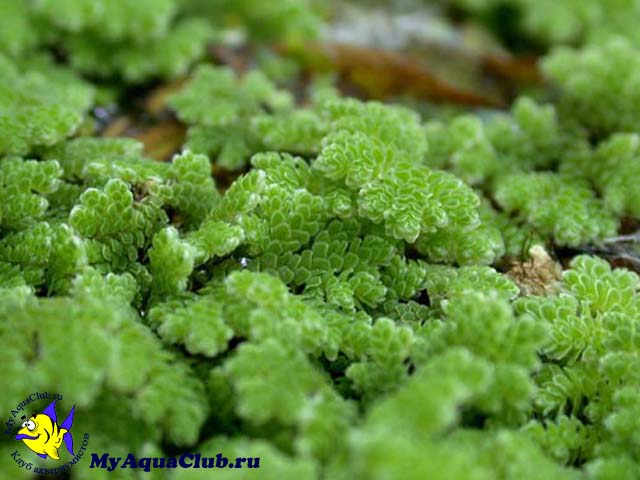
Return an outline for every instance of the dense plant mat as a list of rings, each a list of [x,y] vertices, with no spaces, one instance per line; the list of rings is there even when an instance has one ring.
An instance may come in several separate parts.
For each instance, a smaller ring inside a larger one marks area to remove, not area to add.
[[[58,411],[76,407],[72,431],[77,451],[88,432],[85,456],[62,475],[67,478],[235,479],[632,479],[640,477],[640,281],[636,230],[640,224],[640,6],[632,0],[486,0],[416,1],[411,8],[452,32],[476,31],[472,44],[450,45],[446,39],[422,45],[346,44],[339,31],[354,7],[358,18],[399,15],[384,2],[333,2],[225,0],[0,0],[0,406],[7,430],[0,442],[0,478],[30,478],[72,459],[62,445],[62,461],[42,459],[15,438],[24,414],[39,414],[47,404],[17,406],[36,391],[62,394]],[[96,457],[179,457],[184,453],[260,458],[260,468],[188,469],[100,468]],[[434,67],[445,50],[449,70]]]

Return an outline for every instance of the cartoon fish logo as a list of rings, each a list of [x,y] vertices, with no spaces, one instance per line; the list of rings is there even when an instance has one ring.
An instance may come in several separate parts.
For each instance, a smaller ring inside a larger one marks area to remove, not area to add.
[[[60,426],[57,424],[56,401],[54,401],[44,409],[42,413],[32,415],[28,420],[24,422],[15,439],[24,441],[27,447],[44,459],[48,457],[57,460],[60,458],[58,450],[63,440],[67,449],[72,456],[76,456],[73,450],[73,439],[70,431],[73,421],[75,409],[75,404],[71,409],[67,417]]]

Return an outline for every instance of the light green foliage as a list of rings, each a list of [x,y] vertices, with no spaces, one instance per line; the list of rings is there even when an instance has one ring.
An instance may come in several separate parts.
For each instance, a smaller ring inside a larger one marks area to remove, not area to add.
[[[106,265],[118,271],[125,270],[138,259],[138,250],[148,245],[153,235],[167,221],[164,212],[149,202],[137,202],[127,184],[120,180],[112,179],[102,189],[90,188],[85,190],[69,214],[69,224],[83,236],[87,238],[87,252],[91,263]]]
[[[468,225],[446,227],[436,233],[420,235],[415,244],[416,250],[433,262],[444,263],[455,263],[463,265],[491,264],[505,253],[505,237],[496,218],[497,214],[486,198],[479,194],[481,203],[478,212],[478,221]]]
[[[276,2],[254,2],[250,0],[179,0],[183,5],[186,13],[208,18],[220,27],[233,27],[238,28],[247,36],[256,41],[279,41],[293,43],[305,41],[318,35],[322,25],[319,14],[312,8],[315,2],[311,0],[283,0]]]
[[[27,303],[30,303],[32,291],[24,286],[20,280],[15,280],[19,274],[15,269],[12,273],[13,281],[8,278],[7,265],[3,262],[3,281],[0,296],[2,300],[0,304],[0,311],[3,315],[0,319],[0,331],[4,340],[8,342],[11,347],[0,350],[0,357],[6,366],[7,375],[1,378],[2,390],[7,393],[1,398],[1,405],[5,411],[12,408],[14,404],[13,396],[17,395],[19,399],[23,394],[27,394],[31,387],[23,381],[23,375],[27,374],[27,366],[25,360],[32,350],[31,342],[9,319],[9,314],[26,308]]]
[[[524,426],[523,430],[528,434],[553,458],[560,463],[567,464],[573,463],[580,455],[590,452],[591,444],[595,439],[590,437],[590,427],[582,423],[578,418],[562,415],[557,419],[544,422],[533,421]]]
[[[432,121],[426,124],[425,129],[428,144],[427,163],[432,166],[438,168],[447,167],[451,169],[469,184],[477,184],[496,173],[500,166],[498,155],[488,137],[481,119],[471,115],[465,115],[454,118],[448,125],[438,121]]]
[[[84,114],[93,102],[93,88],[66,70],[52,65],[44,69],[20,69],[0,54],[0,129],[0,154],[26,155],[36,146],[47,146],[55,144],[73,134],[82,122]]]
[[[204,56],[207,42],[214,38],[214,33],[206,22],[198,19],[185,19],[178,22],[160,38],[151,38],[144,42],[133,46],[127,42],[114,44],[99,36],[71,35],[63,41],[69,53],[71,66],[84,73],[109,78],[116,76],[121,77],[130,82],[138,83],[155,78],[176,78],[185,74],[190,66]],[[151,8],[152,13],[156,8]]]
[[[378,472],[381,476],[387,468],[390,475],[396,474],[404,463],[418,458],[415,446],[410,447],[414,442],[418,445],[426,446],[425,439],[443,432],[449,427],[456,424],[459,418],[459,408],[466,402],[486,389],[491,377],[487,365],[472,356],[468,351],[452,349],[445,354],[434,358],[420,369],[403,387],[371,408],[368,413],[363,427],[352,436],[352,456],[350,468],[355,470],[353,478],[365,478]],[[418,466],[416,476],[425,474],[424,467]],[[384,456],[375,461],[376,456],[382,454],[386,450]],[[435,459],[428,455],[427,464]]]
[[[180,118],[189,123],[199,123],[208,127],[215,127],[227,125],[243,118],[259,112],[263,103],[272,108],[286,108],[292,103],[289,94],[277,91],[272,83],[258,71],[252,72],[242,79],[240,85],[236,85],[235,75],[231,69],[204,65],[198,68],[188,86],[172,98],[171,104],[178,112]]]
[[[193,354],[201,354],[213,357],[218,353],[225,350],[228,342],[233,335],[233,331],[226,325],[222,317],[222,304],[211,296],[191,299],[170,301],[154,306],[149,313],[149,322],[163,339],[170,343],[183,343],[188,351]]]
[[[488,217],[487,222],[500,231],[504,245],[504,255],[516,258],[524,255],[532,245],[545,243],[547,239],[543,237],[537,229],[531,225],[524,223],[515,223],[507,212],[498,213],[492,210],[486,212]]]
[[[27,2],[12,0],[2,0],[0,3],[0,50],[8,55],[17,56],[35,47],[39,41],[39,36],[34,29],[34,19],[29,16]]]
[[[74,421],[74,427],[80,431],[93,432],[90,437],[91,448],[99,452],[105,450],[111,450],[119,457],[124,458],[131,452],[140,456],[161,456],[164,452],[154,443],[162,438],[162,432],[158,425],[148,424],[138,418],[131,415],[132,401],[120,395],[105,391],[94,403],[90,409],[83,411],[77,411]],[[77,468],[74,477],[83,480],[92,478],[102,480],[108,479],[114,473],[99,469],[91,469]],[[136,468],[118,471],[122,479],[136,479],[139,475]],[[113,418],[126,414],[127,418],[127,423],[114,422]],[[166,476],[158,475],[163,480]],[[45,464],[43,468],[51,468]]]
[[[137,83],[156,78],[175,78],[185,74],[191,65],[203,57],[207,44],[216,38],[222,29],[237,28],[257,41],[276,41],[295,43],[317,36],[321,28],[320,16],[308,0],[289,0],[277,2],[262,2],[258,5],[250,1],[155,0],[94,2],[90,0],[3,0],[0,4],[0,52],[16,57],[31,53],[42,44],[54,43],[64,51],[73,67],[84,73],[105,78],[120,78]]]
[[[241,79],[236,79],[232,69],[205,65],[198,68],[188,85],[182,90],[171,98],[170,103],[177,112],[180,119],[195,126],[189,130],[188,146],[197,152],[217,155],[220,165],[233,169],[241,167],[249,156],[260,149],[261,140],[248,127],[253,117],[265,112],[267,108],[276,111],[289,109],[294,101],[288,92],[280,91],[259,71],[250,72]]]
[[[386,234],[413,243],[421,232],[433,233],[450,224],[465,225],[473,223],[477,217],[476,207],[480,204],[475,194],[458,179],[449,174],[432,170],[412,163],[401,150],[396,150],[376,139],[359,132],[355,133],[340,131],[326,139],[322,152],[314,164],[314,168],[331,180],[342,182],[358,194],[357,205],[359,214],[376,223],[384,222]],[[395,203],[397,198],[406,198],[400,203]]]
[[[195,376],[186,363],[164,362],[158,366],[158,371],[152,371],[146,384],[136,392],[135,403],[133,409],[133,413],[150,425],[159,425],[169,441],[176,445],[185,447],[193,445],[198,441],[200,428],[208,416],[208,407],[206,403],[205,388],[201,380]]]
[[[0,241],[0,260],[5,261],[20,267],[24,279],[28,284],[35,285],[41,285],[44,281],[45,269],[51,252],[53,236],[51,226],[46,222],[40,222],[21,231],[8,234],[3,237]]]
[[[131,39],[137,41],[158,37],[165,32],[176,10],[175,0],[140,0],[132,3],[125,0],[111,0],[107,2],[94,2],[90,0],[34,0],[34,10],[47,18],[58,27],[71,32],[87,32],[98,33],[106,39],[113,40]]]
[[[542,480],[546,478],[554,478],[570,480],[583,478],[580,474],[562,467],[551,461],[531,440],[520,434],[502,430],[493,431],[486,436],[474,430],[463,430],[436,441],[421,441],[419,447],[408,439],[398,435],[384,437],[362,438],[358,446],[358,457],[344,478],[373,479],[395,478],[400,476],[414,480],[425,478],[443,479],[456,478],[490,479],[494,478]],[[411,472],[407,475],[405,465],[412,465]]]
[[[15,406],[15,398],[24,398],[29,391],[64,390],[84,412],[78,416],[84,424],[91,417],[86,409],[99,409],[105,394],[121,405],[126,405],[127,416],[132,415],[142,430],[149,429],[166,434],[171,441],[181,445],[191,444],[196,440],[207,411],[204,401],[204,386],[187,369],[174,362],[170,353],[161,349],[158,340],[142,327],[134,310],[128,305],[137,294],[137,283],[131,275],[103,275],[92,269],[86,269],[74,279],[70,297],[46,298],[27,297],[11,305],[3,304],[3,308],[11,309],[11,316],[2,313],[2,329],[4,338],[9,341],[10,325],[15,321],[20,325],[19,334],[9,348],[5,349],[12,357],[12,365],[18,375],[30,377],[29,385],[19,386],[9,379],[3,382],[2,388],[7,394],[7,400]],[[101,416],[94,412],[94,420],[101,418],[107,423],[96,432],[113,431],[123,424],[113,423],[114,411]],[[105,380],[113,390],[109,394],[103,393]],[[160,435],[152,434],[152,438],[160,439]],[[175,390],[168,395],[167,387]]]
[[[289,92],[277,89],[260,70],[253,70],[238,79],[229,68],[206,66],[201,66],[185,88],[170,99],[170,103],[182,120],[191,125],[188,136],[188,146],[196,151],[215,155],[219,164],[227,168],[237,169],[255,152],[271,150],[308,155],[316,154],[322,149],[322,140],[328,133],[341,131],[360,132],[379,138],[414,155],[421,156],[426,147],[418,117],[408,109],[388,106],[375,102],[365,103],[353,100],[319,97],[309,108],[293,109],[293,99]]]
[[[179,4],[174,0],[147,0],[132,2],[121,0],[102,2],[68,0],[60,2],[48,0],[36,0],[30,7],[28,19],[33,18],[43,22],[53,37],[59,40],[73,67],[81,72],[106,78],[120,77],[130,82],[139,82],[158,77],[175,78],[185,73],[191,64],[204,56],[206,44],[215,36],[212,26],[208,21],[193,18],[183,18],[179,13]]]
[[[545,59],[542,66],[546,75],[560,86],[563,94],[561,106],[568,116],[577,120],[595,133],[602,135],[617,131],[636,131],[640,117],[640,112],[637,107],[639,100],[638,95],[640,80],[637,73],[640,65],[640,55],[637,47],[625,39],[617,38],[607,42],[586,47],[580,50],[561,48]]]
[[[574,172],[585,176],[594,184],[598,193],[602,196],[603,202],[608,209],[617,215],[629,215],[635,217],[640,216],[640,200],[636,186],[640,180],[640,164],[638,160],[640,140],[637,134],[627,134],[619,133],[612,136],[598,145],[594,151],[581,155],[567,156],[560,167],[567,172]]]
[[[128,138],[104,138],[80,137],[45,150],[44,157],[48,159],[56,159],[60,164],[63,171],[63,178],[71,182],[80,180],[94,186],[102,186],[110,179],[117,178],[132,184],[142,183],[151,178],[163,177],[167,175],[169,168],[167,164],[147,160],[142,157],[143,144]]]
[[[172,359],[171,353],[161,348],[160,343],[153,333],[140,322],[131,322],[122,326],[119,333],[122,343],[118,347],[118,353],[112,360],[111,368],[107,374],[107,384],[116,392],[123,393],[134,392],[147,382],[164,363]],[[126,348],[128,345],[135,345],[135,348]]]
[[[4,300],[5,296],[24,291],[30,294],[30,289],[25,287],[25,282],[19,267],[9,262],[2,261],[0,264],[0,294]]]
[[[638,40],[634,19],[638,13],[639,5],[633,0],[567,0],[560,2],[548,0],[450,0],[449,1],[475,14],[500,18],[497,14],[500,9],[509,8],[513,10],[512,16],[515,27],[531,39],[549,44],[559,43],[566,44],[601,41],[621,34]]]
[[[149,188],[152,195],[156,195],[162,200],[164,204],[174,208],[178,213],[184,216],[184,221],[187,226],[198,225],[212,209],[216,202],[218,195],[211,173],[209,160],[206,156],[195,154],[189,151],[183,153],[173,158],[170,169],[166,176],[164,183],[153,182]]]
[[[516,310],[527,312],[547,323],[549,333],[542,352],[555,363],[546,364],[536,376],[539,389],[535,397],[536,407],[545,415],[563,411],[575,416],[584,416],[585,426],[579,424],[571,429],[577,431],[569,436],[562,434],[563,425],[544,431],[534,424],[529,427],[544,447],[566,449],[553,451],[553,456],[580,455],[588,461],[594,460],[587,469],[601,472],[605,469],[614,468],[617,462],[637,462],[635,455],[627,457],[632,440],[631,432],[636,418],[638,378],[632,371],[637,362],[637,345],[635,327],[639,305],[638,296],[640,280],[635,273],[622,270],[613,270],[604,260],[593,257],[579,256],[572,261],[572,268],[563,275],[565,293],[557,298],[526,298],[516,302]],[[552,435],[565,435],[562,443],[554,442]]]
[[[429,328],[425,346],[431,354],[441,353],[456,347],[464,347],[476,356],[485,360],[490,366],[492,381],[483,395],[478,398],[473,406],[493,418],[498,423],[520,421],[527,409],[534,390],[530,375],[540,364],[535,351],[545,338],[544,327],[527,316],[516,318],[508,304],[491,296],[485,297],[468,291],[466,295],[448,301],[444,306],[445,319],[441,324]]]
[[[194,268],[195,256],[195,249],[187,243],[180,240],[178,231],[172,227],[167,227],[156,234],[153,238],[153,245],[149,251],[150,267],[153,278],[153,290],[159,295],[174,294],[186,290],[188,278]]]
[[[80,298],[86,298],[99,297],[106,300],[125,305],[130,304],[136,296],[138,288],[135,280],[131,275],[127,273],[120,275],[113,274],[101,275],[96,269],[88,268],[82,271],[74,280],[70,291],[71,295]]]
[[[318,17],[311,8],[313,2],[309,0],[286,0],[276,3],[255,3],[248,0],[231,1],[227,0],[217,0],[232,15],[242,17],[246,31],[257,40],[269,40],[280,39],[286,42],[300,42],[316,36],[321,25]]]
[[[70,216],[71,223],[80,233],[88,237],[107,237],[125,231],[129,223],[139,223],[139,212],[133,208],[133,196],[126,183],[118,180],[112,180],[105,185],[103,189],[87,189],[80,198],[79,204],[75,206]]]
[[[419,116],[410,109],[394,105],[385,105],[375,101],[363,102],[348,98],[323,98],[321,95],[319,101],[323,114],[332,121],[332,131],[345,131],[351,133],[362,133],[372,138],[378,139],[385,144],[398,149],[412,156],[419,157],[425,152],[427,145],[422,132]]]
[[[451,478],[533,478],[580,478],[576,474],[553,463],[524,435],[506,430],[494,429],[489,432],[456,428],[463,420],[463,413],[480,398],[491,392],[499,370],[485,358],[473,355],[467,349],[454,347],[432,358],[399,390],[373,406],[367,414],[364,423],[350,438],[350,448],[345,458],[336,461],[330,470],[330,478]],[[519,359],[534,358],[530,347]]]
[[[489,267],[485,266],[468,266],[457,268],[441,265],[427,265],[425,284],[432,306],[447,300],[462,298],[474,292],[493,295],[504,300],[513,300],[519,293],[518,287],[510,280]]]
[[[122,320],[116,308],[106,308],[93,300],[83,301],[61,298],[39,300],[31,297],[23,307],[13,310],[11,323],[17,321],[20,326],[20,335],[30,339],[38,331],[38,347],[37,362],[31,364],[27,361],[34,356],[35,343],[28,341],[17,347],[10,347],[19,356],[15,360],[15,368],[21,370],[21,375],[30,376],[31,385],[38,385],[42,388],[55,388],[66,391],[80,405],[89,405],[100,390],[105,371],[105,367],[116,345],[111,339]],[[9,390],[9,385],[3,384],[7,400],[21,397],[21,391]],[[2,315],[5,328],[10,325],[9,317]],[[80,342],[67,340],[77,336],[84,339]],[[74,375],[69,374],[69,369],[73,369]],[[25,385],[21,389],[26,387],[31,389],[34,387]]]
[[[319,313],[296,297],[289,294],[284,284],[272,276],[263,273],[235,272],[228,276],[224,285],[212,284],[203,289],[201,296],[182,295],[168,301],[155,304],[149,313],[149,322],[168,343],[183,343],[191,352],[212,356],[226,349],[227,343],[234,335],[257,342],[272,339],[298,347],[307,352],[318,352],[327,340],[328,331]],[[176,282],[184,281],[194,265],[182,259],[182,263],[174,265],[174,270],[167,272],[154,268],[155,263],[162,261],[161,254],[172,254],[160,249],[162,245],[156,243],[150,252],[152,259],[152,272],[159,281],[154,286],[154,293],[179,293],[185,289],[185,285]],[[178,241],[165,248],[186,249],[190,247],[188,243]],[[158,243],[171,235],[171,230],[164,230],[157,236]],[[163,276],[172,274],[177,278],[165,280]],[[175,238],[168,242],[176,242]]]
[[[417,295],[422,288],[429,267],[423,262],[404,259],[399,255],[393,257],[389,265],[382,270],[382,279],[387,288],[388,297],[393,300],[408,300]]]
[[[413,342],[413,336],[411,330],[407,327],[397,327],[393,321],[387,318],[379,318],[373,326],[369,328],[369,332],[363,332],[367,337],[367,343],[363,348],[365,353],[362,361],[351,364],[346,372],[347,377],[353,381],[355,388],[366,396],[383,393],[392,389],[406,377],[408,368],[404,361],[408,358]]]
[[[92,451],[118,456],[172,456],[182,452],[260,458],[260,470],[217,468],[221,478],[368,480],[410,479],[632,479],[640,469],[640,336],[640,276],[599,258],[574,254],[613,246],[610,237],[627,234],[640,216],[637,121],[638,40],[633,1],[458,0],[454,2],[496,27],[499,38],[545,55],[541,62],[549,83],[530,90],[536,101],[505,80],[512,107],[455,114],[411,100],[428,118],[405,106],[343,96],[349,65],[338,83],[298,64],[287,48],[317,32],[319,10],[333,13],[333,4],[304,0],[14,1],[0,0],[0,365],[0,411],[8,411],[34,391],[58,391],[78,406],[74,432],[90,432]],[[188,126],[187,143],[169,162],[144,157],[155,146],[126,137],[106,138],[103,109],[90,110],[94,103],[134,120],[125,133],[150,141],[145,129],[176,120]],[[540,297],[522,293],[521,282],[543,281],[546,274],[525,257],[532,243],[541,244],[565,269],[555,291]],[[0,442],[0,478],[20,476],[10,452],[31,452],[8,436]],[[151,472],[154,479],[211,477],[207,468]],[[186,74],[208,50],[222,66],[201,65],[183,82],[159,83]],[[108,478],[112,473],[75,466],[69,478]],[[163,113],[149,106],[174,89]],[[139,470],[116,471],[118,478],[150,476]],[[573,50],[556,50],[557,42],[572,44]],[[149,90],[162,87],[147,103]],[[624,39],[608,40],[616,30]]]
[[[267,340],[257,345],[246,344],[240,347],[235,355],[224,365],[238,398],[237,411],[240,416],[262,424],[269,420],[277,420],[284,423],[293,423],[303,410],[307,397],[322,385],[322,377],[301,353],[275,340]]]
[[[381,277],[381,268],[389,264],[395,250],[392,244],[380,237],[372,235],[354,238],[350,243],[347,239],[348,234],[357,232],[357,225],[336,222],[329,225],[328,230],[317,235],[311,247],[299,253],[286,253],[279,258],[272,254],[266,252],[259,260],[260,269],[276,272],[284,281],[298,286],[305,285],[307,294],[321,295],[331,304],[351,312],[357,307],[367,306],[372,307],[378,305],[385,297],[388,290]],[[389,271],[388,281],[395,279]]]
[[[289,294],[285,285],[276,278],[264,273],[234,272],[226,280],[226,290],[229,295],[227,313],[228,320],[238,335],[257,342],[273,339],[290,346],[294,346],[306,352],[318,352],[326,340],[327,328],[319,314],[298,298]]]
[[[311,110],[300,109],[292,112],[288,112],[278,115],[257,115],[251,121],[251,129],[254,135],[259,138],[266,150],[284,151],[302,155],[317,154],[320,149],[321,142],[328,129],[328,121]]]
[[[504,170],[517,169],[527,170],[551,167],[556,159],[563,154],[567,141],[566,134],[559,123],[555,105],[541,105],[527,97],[520,97],[513,104],[510,115],[498,115],[490,120],[487,126],[487,133],[494,147],[502,159],[499,173],[505,173]]]
[[[196,262],[203,263],[216,256],[222,257],[233,251],[244,239],[244,235],[242,229],[237,226],[232,226],[224,222],[207,219],[201,223],[200,227],[196,230],[191,232],[187,237],[187,241],[195,247]]]
[[[311,192],[312,173],[309,167],[302,159],[285,155],[269,154],[258,154],[251,160],[256,169],[256,173],[264,173],[264,183],[256,188],[252,193],[257,202],[248,216],[239,215],[235,219],[245,230],[250,251],[255,254],[271,252],[278,255],[295,250],[308,243],[311,237],[317,233],[327,220],[327,214],[321,197]]]
[[[545,172],[536,173],[508,175],[500,178],[497,182],[495,196],[498,203],[508,213],[517,213],[520,219],[530,225],[542,236],[554,240],[558,245],[575,246],[613,235],[617,229],[617,220],[602,204],[595,196],[587,183],[578,178]]]
[[[313,176],[313,172],[302,159],[277,154],[260,154],[252,160],[255,169],[228,190],[214,213],[214,217],[234,222],[244,230],[245,238],[244,246],[249,254],[255,258],[250,267],[276,274],[285,282],[297,287],[304,286],[307,294],[325,298],[332,304],[351,311],[357,306],[374,306],[383,301],[387,290],[381,280],[381,267],[388,265],[396,251],[395,244],[376,234],[367,234],[357,220],[345,221],[334,219],[324,231],[320,231],[334,212],[333,204],[327,204],[315,191],[325,188],[325,182]]]
[[[539,105],[527,97],[522,97],[515,101],[510,114],[497,114],[484,121],[474,115],[464,115],[456,117],[447,124],[437,121],[428,122],[425,126],[428,148],[426,159],[428,165],[440,168],[446,167],[471,185],[482,184],[500,175],[511,172],[526,171],[536,168],[551,166],[560,153],[559,148],[562,144],[562,134],[554,107],[550,105]]]
[[[505,252],[505,245],[503,237],[499,229],[491,219],[481,211],[481,221],[476,224],[461,226],[446,227],[434,234],[421,235],[417,240],[415,245],[417,250],[432,262],[454,263],[461,265],[491,264]],[[487,218],[483,220],[482,215]]]
[[[208,159],[188,152],[177,156],[168,166],[140,157],[141,145],[134,141],[120,140],[79,139],[69,143],[65,148],[54,148],[47,152],[47,156],[61,159],[65,177],[72,181],[84,178],[90,184],[98,185],[83,191],[69,215],[70,225],[86,239],[86,252],[91,263],[109,265],[117,270],[128,270],[138,276],[145,276],[145,268],[138,263],[140,251],[149,247],[154,236],[167,222],[167,215],[161,207],[170,208],[188,225],[198,225],[212,208],[218,195],[211,177]],[[208,222],[190,233],[189,238],[193,244],[184,247],[194,255],[194,259],[199,265],[215,255],[225,255],[237,245],[242,237],[242,231],[219,222]],[[192,268],[188,268],[182,275],[189,275]],[[159,254],[157,247],[151,257]],[[183,284],[186,279],[174,283]]]
[[[295,448],[303,457],[310,456],[315,458],[324,463],[333,457],[337,449],[346,448],[347,440],[346,436],[356,417],[355,404],[343,398],[333,391],[326,390],[315,394],[311,400],[306,402],[305,408],[301,411],[299,421],[300,435],[295,441]]]
[[[55,161],[40,162],[33,160],[26,160],[16,157],[4,157],[0,164],[0,225],[7,229],[18,229],[23,228],[44,217],[49,204],[46,195],[54,192],[59,185],[59,178],[62,174],[59,163]]]

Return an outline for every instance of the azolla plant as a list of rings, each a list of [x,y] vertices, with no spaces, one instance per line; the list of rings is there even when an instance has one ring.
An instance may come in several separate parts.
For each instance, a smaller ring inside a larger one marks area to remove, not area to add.
[[[323,7],[296,0],[278,2],[166,0],[142,1],[0,0],[0,362],[0,408],[9,420],[0,445],[1,478],[26,478],[56,467],[55,460],[37,458],[17,440],[21,412],[32,392],[60,392],[66,412],[75,404],[74,417],[62,426],[91,435],[86,455],[67,473],[73,478],[139,478],[151,461],[189,454],[259,459],[259,468],[215,471],[220,478],[334,479],[636,479],[640,471],[640,276],[596,254],[640,220],[639,43],[620,11],[628,2],[591,1],[580,21],[566,17],[563,1],[547,12],[528,2],[455,1],[452,8],[485,22],[506,6],[521,12],[512,32],[549,49],[540,64],[548,86],[534,99],[521,95],[507,111],[423,116],[406,106],[351,98],[318,79],[302,95],[290,82],[278,83],[258,65],[242,71],[206,61],[207,44],[223,40],[233,26],[255,45],[301,41],[321,29]],[[165,101],[165,112],[187,129],[184,146],[167,162],[150,159],[139,140],[102,136],[93,110],[156,82],[177,79]],[[153,469],[153,479],[210,479],[214,471],[179,467]],[[149,459],[109,473],[98,459]],[[28,413],[45,422],[44,407]]]

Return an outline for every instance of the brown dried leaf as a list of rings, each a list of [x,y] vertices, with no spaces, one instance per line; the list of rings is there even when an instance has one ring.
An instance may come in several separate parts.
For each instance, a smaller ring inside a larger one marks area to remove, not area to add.
[[[533,56],[521,57],[515,57],[505,54],[500,54],[486,53],[481,58],[481,62],[486,72],[490,75],[512,81],[519,82],[534,83],[539,82],[543,79],[538,68],[538,58]]]
[[[174,121],[168,121],[140,131],[132,136],[144,144],[144,154],[149,157],[161,161],[167,161],[176,153],[180,150],[185,141],[186,135],[186,127],[183,125]]]
[[[132,127],[132,119],[125,115],[116,118],[110,123],[106,126],[102,132],[102,137],[116,137],[124,135],[126,131]]]
[[[149,94],[144,103],[145,110],[153,116],[158,116],[166,109],[168,97],[182,88],[186,82],[187,78],[182,78],[171,83],[165,84],[155,89]]]
[[[232,46],[219,44],[210,46],[208,50],[209,54],[216,62],[230,67],[237,75],[241,75],[249,69],[251,64],[255,62],[255,52],[251,45]]]
[[[420,59],[410,55],[386,51],[381,49],[342,44],[306,44],[301,60],[313,68],[325,68],[329,65],[346,79],[364,91],[369,98],[384,99],[400,95],[406,95],[421,99],[470,106],[499,107],[504,106],[505,101],[493,93],[466,90],[453,85],[437,76],[423,64]],[[301,51],[292,51],[290,47],[284,47],[285,52],[294,55],[299,55]]]

